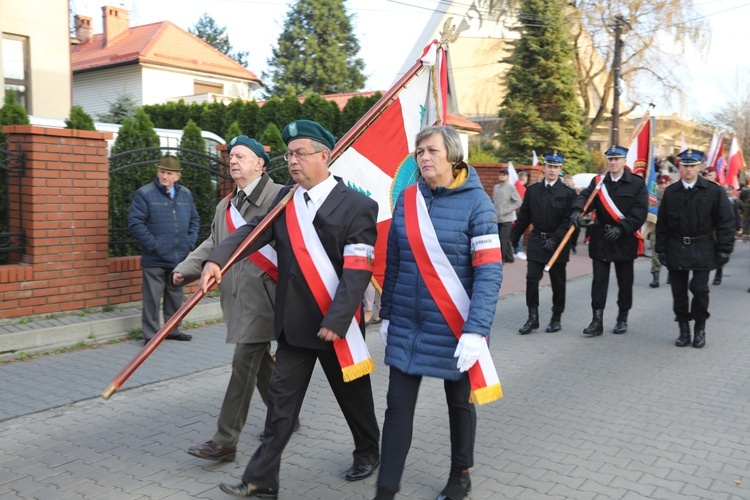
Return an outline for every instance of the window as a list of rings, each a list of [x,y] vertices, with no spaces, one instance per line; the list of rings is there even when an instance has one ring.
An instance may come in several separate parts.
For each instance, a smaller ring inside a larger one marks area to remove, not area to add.
[[[218,83],[201,82],[196,80],[194,83],[194,95],[210,93],[222,95],[224,91],[224,88],[222,84]]]
[[[28,43],[28,39],[25,37],[3,34],[2,47],[2,57],[4,81],[4,86],[5,90],[14,90],[16,94],[16,101],[23,106],[27,111],[30,109]]]

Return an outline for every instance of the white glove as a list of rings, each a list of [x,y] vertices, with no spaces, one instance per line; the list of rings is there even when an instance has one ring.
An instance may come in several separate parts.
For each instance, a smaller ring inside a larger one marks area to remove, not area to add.
[[[382,342],[384,346],[387,346],[387,338],[388,334],[389,320],[387,319],[383,319],[381,323],[380,330],[379,330]]]
[[[471,333],[463,333],[460,338],[456,349],[453,356],[458,358],[457,367],[460,372],[465,372],[471,368],[477,361],[481,353],[482,343],[486,342],[483,335]]]

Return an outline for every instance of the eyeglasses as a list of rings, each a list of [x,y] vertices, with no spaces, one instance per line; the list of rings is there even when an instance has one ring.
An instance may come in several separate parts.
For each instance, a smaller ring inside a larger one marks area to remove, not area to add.
[[[310,153],[304,152],[288,152],[283,155],[283,159],[288,162],[292,157],[296,157],[300,161],[305,161],[307,158],[309,156],[321,153],[325,150],[321,150],[323,151],[318,151]]]

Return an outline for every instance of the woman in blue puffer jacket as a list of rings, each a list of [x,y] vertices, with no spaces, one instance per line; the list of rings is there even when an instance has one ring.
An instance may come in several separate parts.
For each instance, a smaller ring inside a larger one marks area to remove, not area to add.
[[[412,436],[414,412],[419,386],[423,376],[443,378],[449,411],[451,442],[451,468],[447,485],[437,498],[441,500],[466,498],[471,486],[468,470],[472,466],[476,426],[476,411],[469,399],[471,388],[467,371],[477,361],[482,344],[488,341],[502,277],[502,262],[496,216],[492,202],[485,192],[475,169],[464,162],[460,139],[455,129],[447,127],[428,127],[417,134],[415,157],[421,174],[417,184],[401,191],[395,207],[388,238],[387,261],[381,306],[381,335],[386,346],[385,363],[391,367],[376,499],[392,499],[398,490]],[[463,300],[463,308],[469,312],[458,320],[446,303],[457,304]]]

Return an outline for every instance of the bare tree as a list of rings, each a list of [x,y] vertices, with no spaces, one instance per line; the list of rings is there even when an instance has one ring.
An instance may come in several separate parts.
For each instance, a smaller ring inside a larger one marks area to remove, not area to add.
[[[713,128],[717,128],[736,136],[743,151],[750,151],[750,71],[743,72],[737,71],[732,79],[727,80],[728,87],[724,93],[727,102],[717,111],[699,118],[700,122]]]
[[[691,43],[701,49],[707,48],[708,39],[707,22],[693,10],[693,0],[654,0],[646,2],[639,0],[578,0],[570,2],[574,43],[576,50],[576,64],[579,75],[578,87],[592,129],[604,121],[611,108],[614,84],[612,70],[612,63],[614,56],[615,16],[621,16],[626,24],[623,34],[624,44],[621,67],[622,82],[617,82],[626,89],[623,114],[658,97],[665,103],[683,92],[675,75],[678,70],[674,63]],[[661,96],[652,95],[660,90]]]

